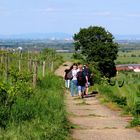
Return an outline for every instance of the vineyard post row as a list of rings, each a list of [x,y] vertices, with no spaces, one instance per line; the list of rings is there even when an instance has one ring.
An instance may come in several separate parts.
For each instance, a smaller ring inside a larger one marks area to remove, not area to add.
[[[0,53],[0,57],[1,57],[0,61],[0,65],[1,73],[0,72],[1,78],[4,74],[4,78],[7,82],[8,80],[8,78],[9,74],[8,76],[9,71],[10,63],[14,62],[12,61],[16,62],[16,67],[18,67],[19,72],[23,70],[21,69],[26,69],[30,72],[32,72],[33,78],[32,76],[33,87],[35,88],[37,83],[38,75],[38,69],[40,66],[42,70],[42,77],[45,77],[46,67],[46,63],[49,63],[50,69],[52,72],[53,70],[53,63],[52,61],[50,65],[50,62],[46,62],[45,60],[40,60],[29,58],[29,54],[28,53],[28,57],[27,59],[23,58],[22,53],[19,54],[17,58],[17,56],[15,57],[16,56],[11,56],[12,53],[6,52],[3,53]],[[23,61],[26,62],[26,66],[22,63]],[[23,64],[24,66],[24,67],[22,66]]]

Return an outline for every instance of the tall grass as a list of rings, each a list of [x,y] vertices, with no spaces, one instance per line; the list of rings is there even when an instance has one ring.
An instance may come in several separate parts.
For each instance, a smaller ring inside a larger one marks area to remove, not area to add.
[[[121,73],[116,77],[115,78],[116,81],[114,83],[114,78],[113,81],[112,80],[111,84],[107,83],[106,81],[101,83],[100,85],[95,85],[94,88],[96,88],[103,97],[108,101],[114,102],[116,103],[125,110],[125,114],[126,112],[130,114],[131,113],[134,117],[134,123],[132,120],[132,126],[136,125],[140,126],[140,91],[140,84],[139,79],[140,75],[132,72],[124,73],[125,72]],[[120,86],[120,83],[123,79],[124,81],[124,82],[123,86]]]
[[[18,96],[18,97],[15,102],[12,106],[10,112],[9,118],[5,128],[1,127],[0,132],[0,139],[15,140],[30,140],[34,139],[39,140],[61,140],[66,139],[67,136],[69,132],[68,122],[66,117],[66,113],[65,109],[63,91],[63,83],[62,79],[50,73],[48,73],[48,75],[43,79],[39,81],[38,82],[38,86],[36,90],[30,97]]]

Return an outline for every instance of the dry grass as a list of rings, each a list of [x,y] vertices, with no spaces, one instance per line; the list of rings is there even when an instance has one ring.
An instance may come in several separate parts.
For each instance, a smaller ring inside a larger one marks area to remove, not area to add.
[[[112,102],[108,102],[110,103],[105,103],[105,105],[109,108],[114,111],[121,111],[123,110],[119,107],[118,106],[118,105]]]
[[[139,132],[140,132],[140,126],[135,128],[137,129],[136,130]]]
[[[105,97],[101,95],[98,95],[97,98],[100,102],[100,103],[105,105],[106,106],[110,109],[114,111],[122,111],[122,109],[115,103],[111,102]]]

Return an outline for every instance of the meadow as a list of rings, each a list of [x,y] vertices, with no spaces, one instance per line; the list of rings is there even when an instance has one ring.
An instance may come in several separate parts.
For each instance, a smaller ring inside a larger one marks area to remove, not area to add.
[[[60,55],[64,58],[65,61],[74,61],[72,59],[73,53],[57,53]]]
[[[118,56],[116,60],[115,61],[116,64],[139,64],[140,62],[140,50],[132,50],[130,51],[126,51],[122,52],[124,51],[119,51],[118,54]],[[57,53],[60,55],[65,59],[63,60],[70,61],[76,61],[74,60],[73,59],[73,53]]]
[[[115,60],[116,64],[139,64],[140,62],[140,50],[132,50],[128,51],[120,51],[119,50],[118,55],[116,62]]]
[[[0,139],[9,140],[13,140],[17,139],[24,140],[33,140],[31,139],[43,140],[41,139],[56,140],[60,139],[62,140],[67,138],[69,133],[69,123],[67,119],[67,116],[65,108],[64,99],[64,88],[63,79],[59,77],[54,75],[53,72],[63,62],[62,57],[58,56],[54,51],[47,49],[40,53],[36,55],[32,53],[32,59],[34,55],[37,62],[38,60],[38,65],[37,70],[34,63],[32,70],[35,66],[35,70],[38,73],[34,73],[34,71],[29,71],[27,65],[28,60],[23,57],[20,59],[16,56],[16,59],[9,59],[14,58],[13,55],[8,57],[10,63],[4,63],[8,61],[2,61],[1,65],[2,69],[1,68],[0,91]],[[46,67],[44,77],[42,74],[42,60],[46,62]],[[34,88],[33,84],[34,76],[36,77],[36,85]],[[28,56],[25,51],[24,57]],[[19,70],[19,63],[21,68]]]

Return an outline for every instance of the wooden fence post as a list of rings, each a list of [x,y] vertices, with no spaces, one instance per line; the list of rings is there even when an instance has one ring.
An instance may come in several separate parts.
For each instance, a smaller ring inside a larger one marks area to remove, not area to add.
[[[28,71],[31,72],[31,63],[29,49],[28,52],[28,62],[27,60]]]
[[[5,55],[1,54],[1,64],[3,64],[4,60],[4,56]]]
[[[33,88],[35,88],[37,83],[37,61],[33,61]]]
[[[19,58],[20,56],[19,61],[19,73],[21,70],[21,62],[22,56],[22,52],[20,50],[19,54]]]
[[[5,62],[5,78],[7,82],[8,80],[8,53],[6,53]]]
[[[34,68],[33,64],[34,66],[33,61],[31,58],[28,62],[30,62],[28,64],[28,68],[29,72],[32,72],[33,70],[33,66]]]
[[[44,75],[41,76],[45,77],[46,64],[45,60],[44,62],[43,60],[43,70],[42,74]]]
[[[51,72],[53,72],[54,66],[54,64],[52,60],[51,67]]]

